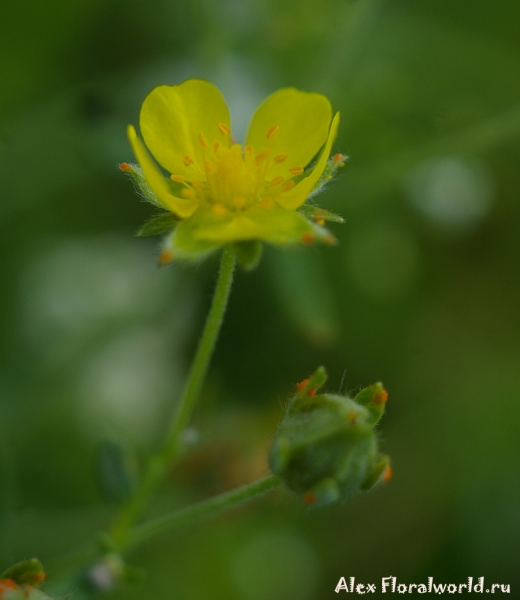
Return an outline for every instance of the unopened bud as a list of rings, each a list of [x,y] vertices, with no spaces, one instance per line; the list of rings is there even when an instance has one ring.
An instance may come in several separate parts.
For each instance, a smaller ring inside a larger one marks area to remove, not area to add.
[[[333,394],[317,394],[316,392],[326,381],[326,370],[321,366],[313,375],[299,384],[287,407],[285,415],[277,430],[269,458],[269,462],[272,472],[281,478],[287,487],[302,496],[305,503],[317,506],[331,503],[346,498],[359,491],[369,489],[383,479],[389,464],[389,458],[379,453],[377,445],[377,437],[374,426],[382,414],[386,393],[380,382],[361,391],[355,399]]]

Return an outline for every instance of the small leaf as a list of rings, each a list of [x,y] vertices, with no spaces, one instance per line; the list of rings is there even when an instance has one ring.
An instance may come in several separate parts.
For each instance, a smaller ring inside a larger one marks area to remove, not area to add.
[[[146,237],[160,235],[172,231],[179,222],[171,212],[164,212],[154,216],[145,223],[138,231],[136,235],[139,237]]]
[[[244,270],[251,271],[257,267],[261,259],[263,251],[263,246],[260,240],[254,240],[250,241],[245,241],[237,242],[234,244],[237,260]]]

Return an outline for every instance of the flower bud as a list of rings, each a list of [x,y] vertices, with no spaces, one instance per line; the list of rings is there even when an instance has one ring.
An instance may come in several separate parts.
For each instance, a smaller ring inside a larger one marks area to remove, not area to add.
[[[378,452],[375,425],[383,412],[387,394],[382,385],[378,383],[364,389],[353,399],[346,396],[315,393],[326,382],[326,372],[321,366],[311,377],[298,384],[296,393],[290,400],[284,417],[277,430],[269,458],[269,463],[273,473],[281,478],[287,487],[302,496],[305,502],[312,505],[323,505],[347,498],[358,491],[370,489],[389,474],[389,458]]]

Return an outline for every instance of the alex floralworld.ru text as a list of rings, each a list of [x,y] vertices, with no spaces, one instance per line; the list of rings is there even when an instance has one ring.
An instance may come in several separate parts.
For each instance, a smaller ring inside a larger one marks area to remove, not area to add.
[[[469,577],[467,583],[456,584],[452,583],[434,583],[433,577],[429,577],[427,583],[412,584],[398,583],[396,577],[389,576],[382,578],[380,590],[383,593],[409,593],[416,592],[420,594],[427,593],[434,593],[441,594],[448,593],[452,594],[457,593],[510,593],[510,584],[498,584],[494,583],[486,586],[483,577],[476,579]],[[376,583],[356,583],[356,578],[352,577],[348,578],[348,584],[346,577],[341,577],[335,589],[336,593],[344,592],[361,594],[372,593],[379,591]]]

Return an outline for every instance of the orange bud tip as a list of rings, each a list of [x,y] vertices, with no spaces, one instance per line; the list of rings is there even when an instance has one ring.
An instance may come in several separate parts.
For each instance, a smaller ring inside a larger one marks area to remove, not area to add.
[[[392,478],[393,470],[392,472],[392,467],[389,465],[388,464],[382,476],[381,481],[384,483],[388,482]]]
[[[303,243],[308,244],[312,244],[314,241],[314,236],[309,232],[307,232],[303,234],[301,240],[302,238]]]
[[[218,128],[222,135],[227,136],[231,133],[231,128],[227,125],[221,122],[218,123]]]
[[[300,392],[301,392],[304,387],[309,383],[310,379],[311,378],[307,378],[297,384],[297,391]]]
[[[316,390],[315,388],[311,388],[308,392],[307,395],[310,397],[314,397],[316,394]]]
[[[266,135],[267,139],[272,139],[276,138],[279,133],[279,126],[277,125],[273,125],[267,130]]]
[[[120,170],[125,171],[123,172],[131,173],[132,171],[132,167],[127,163],[121,163],[119,166]]]
[[[387,391],[383,389],[383,390],[376,394],[374,398],[374,402],[377,404],[386,403],[388,400],[388,393]]]
[[[303,501],[308,505],[312,505],[316,502],[316,498],[315,494],[311,493],[305,493],[303,497]]]
[[[46,578],[46,574],[42,572],[43,573],[39,573],[32,575],[33,579],[39,582],[43,582]]]
[[[289,172],[294,175],[296,176],[302,174],[304,171],[304,169],[305,168],[296,166],[294,167],[289,168]]]
[[[182,160],[185,166],[189,166],[194,163],[193,162],[192,158],[188,155],[184,155]]]
[[[163,266],[167,264],[173,260],[173,253],[169,250],[165,250],[163,251],[162,251],[159,257],[159,266]]]

